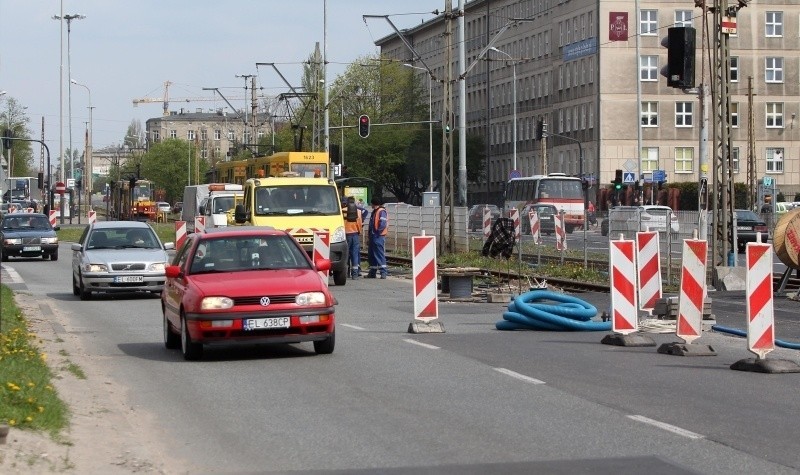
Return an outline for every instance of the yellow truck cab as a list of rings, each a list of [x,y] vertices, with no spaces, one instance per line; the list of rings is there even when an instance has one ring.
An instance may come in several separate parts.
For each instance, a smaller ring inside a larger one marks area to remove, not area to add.
[[[244,183],[244,202],[236,206],[234,218],[237,225],[269,226],[289,232],[303,247],[309,254],[313,255],[313,240],[315,231],[328,231],[330,238],[330,249],[331,271],[336,285],[345,285],[348,274],[348,250],[344,228],[344,222],[338,190],[333,180],[326,178],[310,178],[295,176],[280,176],[263,178],[249,179]]]

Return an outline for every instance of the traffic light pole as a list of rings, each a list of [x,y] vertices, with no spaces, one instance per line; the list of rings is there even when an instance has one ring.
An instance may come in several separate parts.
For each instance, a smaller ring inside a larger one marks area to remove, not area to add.
[[[36,139],[19,138],[2,136],[4,137],[0,137],[4,144],[8,141],[20,141],[35,142],[41,144],[44,148],[46,152],[47,158],[47,167],[48,173],[45,175],[48,177],[45,185],[49,194],[50,180],[49,173],[51,164],[49,148],[44,141]],[[64,224],[64,195],[62,192],[61,197],[61,208],[60,206],[61,214],[61,224]],[[52,195],[48,195],[51,199],[52,199]]]
[[[550,136],[557,137],[576,143],[579,149],[579,176],[581,180],[583,199],[583,227],[584,253],[584,268],[586,268],[588,263],[587,246],[588,239],[587,236],[588,187],[584,187],[584,158],[582,146],[580,141],[571,137],[545,132],[543,132],[543,138],[546,138]]]

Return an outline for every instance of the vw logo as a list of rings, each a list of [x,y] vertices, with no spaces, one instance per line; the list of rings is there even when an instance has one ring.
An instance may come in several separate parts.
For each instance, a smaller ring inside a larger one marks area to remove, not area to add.
[[[261,297],[260,301],[260,305],[263,306],[267,306],[270,304],[270,300],[269,297],[268,297],[264,296],[266,297]]]

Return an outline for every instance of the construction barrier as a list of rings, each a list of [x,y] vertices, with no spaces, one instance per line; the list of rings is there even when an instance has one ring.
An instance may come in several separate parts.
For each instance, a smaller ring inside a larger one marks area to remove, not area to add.
[[[50,210],[49,213],[49,221],[51,226],[55,226],[57,224],[58,212],[59,211],[54,210]]]
[[[521,235],[521,223],[518,209],[512,209],[509,214],[514,226],[514,236],[516,241],[519,242]]]
[[[197,233],[204,233],[205,231],[205,216],[196,216],[194,222],[194,232]]]
[[[676,331],[676,335],[688,344],[701,336],[703,307],[706,294],[706,276],[708,243],[704,240],[685,239],[683,245],[680,288]]]
[[[772,245],[763,243],[758,238],[758,242],[749,242],[746,247],[746,295],[748,324],[747,329],[747,337],[748,349],[760,358],[764,358],[766,354],[775,349],[773,288],[772,267],[773,269]]]
[[[414,319],[427,323],[431,320],[438,318],[437,268],[436,253],[436,243],[435,236],[412,236],[412,243],[413,254],[412,263],[414,302]]]
[[[326,231],[314,231],[313,252],[313,261],[315,262],[319,259],[330,259],[330,234]],[[328,285],[328,271],[318,271],[319,274],[326,286]]]
[[[175,249],[181,249],[185,242],[187,238],[187,229],[185,221],[175,221]]]
[[[655,308],[656,303],[662,296],[662,285],[660,263],[660,248],[659,235],[658,231],[648,231],[644,232],[637,232],[636,236],[637,250],[637,267],[639,299],[640,309],[650,312]]]
[[[559,251],[563,251],[567,250],[567,245],[565,228],[563,224],[563,214],[558,213],[553,215],[554,221],[556,241],[556,249]]]
[[[488,240],[491,234],[492,218],[492,213],[491,209],[486,205],[483,209],[483,231],[484,241]]]
[[[541,230],[540,229],[540,222],[538,214],[535,210],[530,210],[528,213],[531,234],[533,238],[533,243],[537,245],[540,243]]]
[[[87,213],[88,222],[90,225],[95,223],[96,221],[96,212],[93,210],[89,210]]]
[[[634,241],[621,239],[610,241],[609,257],[610,261],[612,329],[615,333],[619,333],[625,335],[638,331],[638,306],[635,279],[636,273]]]

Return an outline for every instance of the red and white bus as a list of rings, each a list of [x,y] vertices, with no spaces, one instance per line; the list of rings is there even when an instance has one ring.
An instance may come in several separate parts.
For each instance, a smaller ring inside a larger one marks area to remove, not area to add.
[[[548,175],[538,175],[527,177],[512,178],[507,183],[504,202],[504,213],[507,217],[510,209],[516,209],[520,211],[520,218],[525,219],[524,215],[526,205],[539,203],[552,204],[560,211],[564,210],[565,230],[570,234],[575,228],[583,226],[585,213],[584,202],[584,193],[581,180],[577,177],[568,176],[562,173],[552,173]]]

